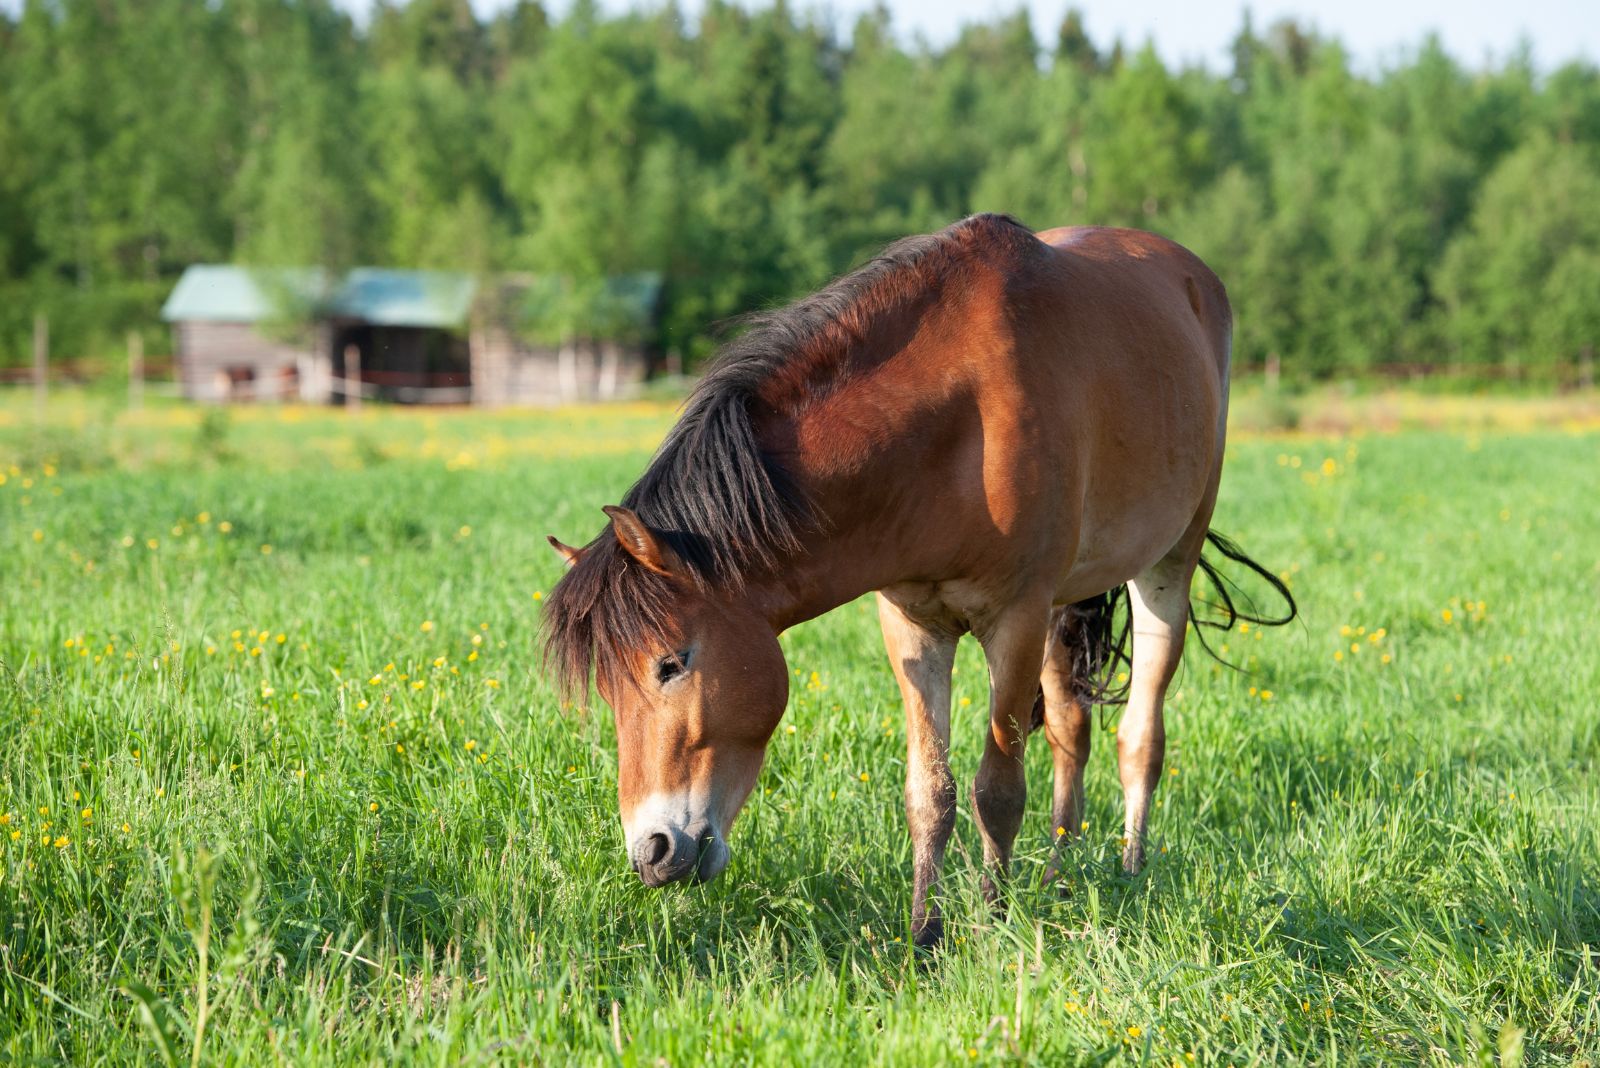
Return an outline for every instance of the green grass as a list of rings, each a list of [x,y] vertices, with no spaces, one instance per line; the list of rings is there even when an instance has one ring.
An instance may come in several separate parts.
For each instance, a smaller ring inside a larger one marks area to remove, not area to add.
[[[0,401],[0,1016],[0,1058],[25,1063],[823,1063],[1346,1063],[1596,1063],[1600,1040],[1600,658],[1596,655],[1598,434],[1569,430],[1236,439],[1216,525],[1291,578],[1304,615],[1292,628],[1220,638],[1248,672],[1225,671],[1191,649],[1168,708],[1169,768],[1153,819],[1152,864],[1135,880],[1118,875],[1120,805],[1107,712],[1089,774],[1089,828],[1062,896],[1037,888],[1048,852],[1048,748],[1037,738],[1028,755],[1033,791],[1007,918],[996,922],[978,900],[978,836],[963,805],[945,879],[949,945],[933,967],[920,970],[906,949],[910,857],[901,812],[903,727],[868,601],[786,634],[794,695],[719,882],[647,892],[623,859],[609,711],[559,707],[533,648],[541,596],[560,571],[542,536],[591,537],[671,417],[658,407],[503,415],[253,410],[226,417],[161,407],[137,417],[62,400],[39,431],[19,396]],[[952,761],[970,781],[983,732],[982,661],[963,643]]]

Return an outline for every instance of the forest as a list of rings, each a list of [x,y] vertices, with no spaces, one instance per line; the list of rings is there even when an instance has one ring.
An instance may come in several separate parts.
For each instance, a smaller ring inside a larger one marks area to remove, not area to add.
[[[26,363],[35,313],[49,316],[53,359],[111,359],[135,329],[158,354],[171,344],[157,312],[177,275],[191,263],[418,267],[529,272],[565,282],[538,328],[551,333],[592,332],[603,279],[623,272],[660,271],[666,284],[655,343],[691,367],[711,351],[728,318],[801,295],[903,234],[939,228],[972,211],[1008,211],[1036,228],[1085,223],[1135,226],[1167,234],[1203,255],[1228,284],[1237,315],[1236,362],[1303,380],[1421,368],[1555,385],[1587,376],[1600,327],[1600,68],[1583,61],[1546,69],[1514,41],[1498,59],[1470,66],[1427,38],[1378,66],[1291,21],[1260,27],[1241,15],[1227,69],[1173,68],[1141,42],[1097,40],[1073,11],[1043,40],[1023,13],[973,24],[939,47],[902,32],[882,8],[845,27],[781,2],[753,9],[711,0],[691,19],[671,4],[613,16],[582,0],[559,19],[534,0],[513,3],[484,19],[464,0],[382,0],[360,21],[328,0],[30,0],[0,17],[0,365]]]

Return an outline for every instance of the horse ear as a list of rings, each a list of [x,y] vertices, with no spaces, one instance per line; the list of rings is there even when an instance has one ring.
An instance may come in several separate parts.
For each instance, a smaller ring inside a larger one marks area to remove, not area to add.
[[[620,506],[607,506],[602,509],[612,521],[613,532],[624,550],[643,566],[650,570],[663,575],[671,575],[681,569],[681,564],[673,550],[632,511]]]
[[[554,535],[547,535],[547,540],[557,553],[561,555],[569,568],[576,565],[586,550],[567,545],[558,540]]]

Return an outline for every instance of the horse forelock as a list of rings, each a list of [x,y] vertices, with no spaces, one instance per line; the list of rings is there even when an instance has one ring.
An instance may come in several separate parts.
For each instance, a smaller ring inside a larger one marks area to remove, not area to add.
[[[792,305],[744,318],[745,331],[722,349],[684,405],[682,413],[643,474],[621,501],[671,546],[698,588],[739,594],[754,571],[773,569],[801,544],[802,533],[820,520],[800,486],[759,441],[753,410],[782,414],[842,388],[849,378],[849,360],[886,313],[932,294],[957,275],[967,261],[1013,250],[1035,240],[1024,226],[1007,215],[976,215],[935,234],[910,237],[894,243],[862,267]],[[618,678],[628,652],[659,644],[670,626],[676,594],[672,580],[640,566],[619,546],[609,529],[592,543],[546,598],[541,625],[547,667],[553,668],[565,696],[583,692],[591,676]]]
[[[553,674],[563,699],[582,699],[592,676],[598,680],[621,680],[624,676],[629,653],[648,649],[664,641],[670,629],[674,596],[671,580],[640,565],[622,549],[609,529],[587,547],[546,598],[540,624],[545,669]]]

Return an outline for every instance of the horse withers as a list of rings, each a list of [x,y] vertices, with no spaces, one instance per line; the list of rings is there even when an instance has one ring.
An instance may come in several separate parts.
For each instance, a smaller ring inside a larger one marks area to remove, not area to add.
[[[907,718],[906,810],[914,852],[912,927],[918,945],[936,944],[943,928],[933,890],[953,826],[958,794],[948,763],[952,666],[959,636],[974,633],[986,655],[991,685],[987,739],[970,798],[984,847],[987,892],[1007,868],[1024,809],[1024,741],[1041,725],[1055,757],[1052,826],[1072,837],[1080,826],[1091,705],[1117,644],[1108,622],[1112,604],[1125,589],[1133,638],[1125,709],[1116,738],[1126,809],[1125,870],[1140,869],[1151,797],[1160,779],[1164,751],[1163,698],[1184,646],[1192,577],[1208,538],[1224,452],[1232,316],[1222,283],[1197,257],[1167,239],[1131,230],[1071,227],[1034,234],[1006,215],[976,215],[933,235],[907,238],[811,297],[754,319],[704,376],[651,463],[593,542],[575,549],[550,538],[570,567],[544,604],[545,650],[568,694],[586,692],[590,678],[616,715],[620,809],[631,864],[648,886],[715,877],[729,862],[728,838],[786,705],[789,673],[777,639],[782,631],[872,591]]]

